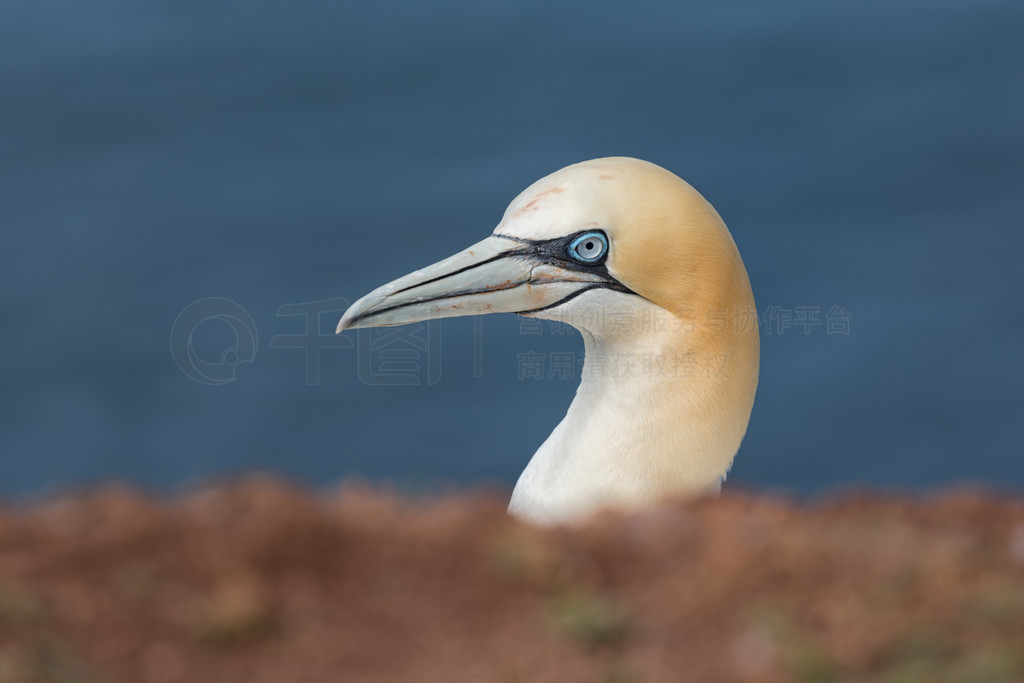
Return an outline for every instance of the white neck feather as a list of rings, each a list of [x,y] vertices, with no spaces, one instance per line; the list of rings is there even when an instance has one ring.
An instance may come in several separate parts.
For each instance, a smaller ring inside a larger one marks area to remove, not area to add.
[[[732,388],[743,368],[737,366],[732,353],[713,354],[701,347],[692,327],[655,305],[645,305],[642,316],[633,316],[631,325],[617,333],[606,324],[600,335],[583,329],[586,351],[583,379],[565,418],[536,452],[519,479],[512,496],[509,512],[539,523],[569,522],[602,508],[643,509],[668,496],[717,492],[730,466],[745,431],[750,409],[749,402],[731,400]]]

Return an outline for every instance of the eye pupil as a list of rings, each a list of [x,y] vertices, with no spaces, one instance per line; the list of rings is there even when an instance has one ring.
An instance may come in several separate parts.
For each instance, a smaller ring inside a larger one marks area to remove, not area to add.
[[[608,246],[607,239],[603,233],[599,232],[592,232],[577,237],[569,246],[569,253],[575,260],[589,264],[594,264],[601,260],[607,252]]]

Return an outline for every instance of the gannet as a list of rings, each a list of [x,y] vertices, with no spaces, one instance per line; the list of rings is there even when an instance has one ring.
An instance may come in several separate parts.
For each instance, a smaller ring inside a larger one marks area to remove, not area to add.
[[[733,238],[715,209],[689,183],[655,164],[632,158],[614,157],[576,163],[534,182],[511,202],[491,236],[448,258],[379,287],[354,303],[344,314],[336,329],[394,326],[437,318],[503,312],[564,322],[580,330],[586,346],[581,382],[565,417],[533,455],[512,492],[509,513],[540,524],[572,523],[599,509],[643,510],[668,497],[718,493],[746,431],[758,382],[759,342],[756,310],[748,276]]]

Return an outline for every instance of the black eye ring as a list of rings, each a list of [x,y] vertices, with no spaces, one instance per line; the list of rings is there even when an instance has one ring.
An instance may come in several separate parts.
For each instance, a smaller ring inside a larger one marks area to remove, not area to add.
[[[600,261],[608,252],[608,240],[606,235],[599,231],[590,231],[582,234],[572,240],[568,247],[569,256],[576,261],[586,264],[594,264]]]

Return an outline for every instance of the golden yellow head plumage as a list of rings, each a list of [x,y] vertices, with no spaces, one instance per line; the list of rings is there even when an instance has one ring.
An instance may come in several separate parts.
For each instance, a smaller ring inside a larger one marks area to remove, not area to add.
[[[585,228],[601,228],[610,239],[606,268],[635,293],[681,318],[691,319],[709,313],[753,304],[747,276],[734,241],[715,209],[693,187],[672,173],[652,163],[628,157],[610,157],[578,163],[555,172],[531,185],[512,202],[494,233],[534,239],[552,238]]]

